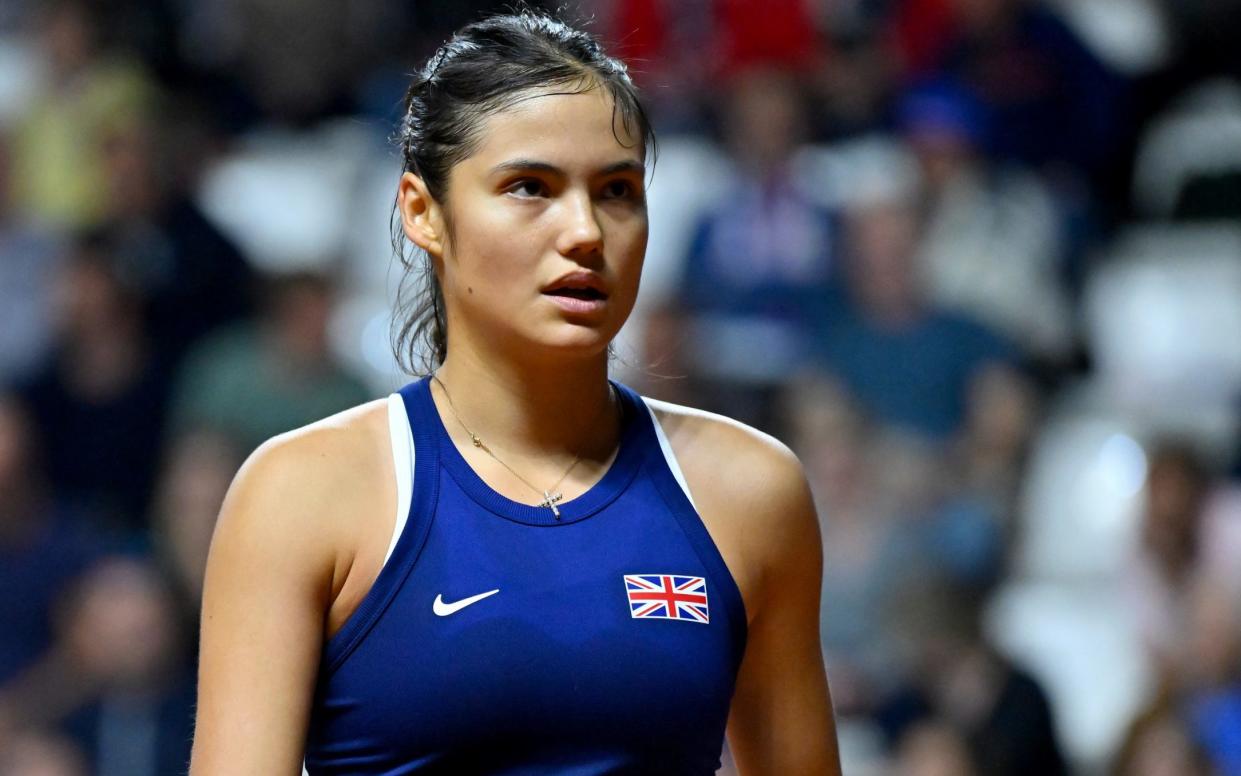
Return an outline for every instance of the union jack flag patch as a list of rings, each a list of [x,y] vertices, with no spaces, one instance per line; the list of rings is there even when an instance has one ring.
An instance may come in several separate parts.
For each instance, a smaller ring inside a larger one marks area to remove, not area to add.
[[[708,601],[705,578],[692,576],[663,574],[623,575],[632,618],[652,618],[682,620],[709,623]]]

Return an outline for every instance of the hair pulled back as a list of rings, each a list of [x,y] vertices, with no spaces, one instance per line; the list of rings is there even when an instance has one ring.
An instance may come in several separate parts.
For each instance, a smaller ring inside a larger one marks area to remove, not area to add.
[[[613,100],[614,122],[619,117],[628,133],[653,148],[655,138],[636,89],[624,63],[607,55],[595,37],[541,12],[526,10],[517,13],[491,16],[460,28],[414,76],[405,96],[405,111],[396,136],[403,157],[403,171],[419,175],[436,201],[446,202],[451,167],[471,155],[480,144],[482,120],[526,98],[533,89],[562,88],[567,94],[605,88]],[[411,374],[418,372],[418,361],[427,373],[443,362],[447,354],[447,325],[442,290],[428,254],[409,245],[394,211],[392,244],[405,273],[398,291],[393,346],[398,363]]]

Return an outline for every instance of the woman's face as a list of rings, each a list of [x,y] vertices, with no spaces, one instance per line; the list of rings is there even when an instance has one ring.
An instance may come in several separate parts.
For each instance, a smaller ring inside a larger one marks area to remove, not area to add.
[[[449,227],[437,261],[447,310],[450,354],[460,347],[518,349],[531,355],[592,355],[603,351],[628,317],[636,298],[648,231],[644,192],[643,142],[627,132],[606,90],[594,88],[577,94],[558,94],[553,90],[535,91],[514,105],[483,119],[478,149],[451,169],[446,202],[439,203]]]

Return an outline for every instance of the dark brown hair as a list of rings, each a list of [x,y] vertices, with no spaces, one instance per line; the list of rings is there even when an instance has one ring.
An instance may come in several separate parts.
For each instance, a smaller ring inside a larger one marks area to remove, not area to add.
[[[628,132],[640,138],[644,149],[654,149],[654,135],[636,89],[623,62],[607,55],[595,37],[541,12],[528,10],[518,13],[492,16],[463,27],[446,42],[414,77],[405,96],[405,113],[396,137],[402,154],[404,171],[419,175],[436,201],[446,202],[450,169],[477,149],[483,119],[516,103],[533,90],[561,86],[570,94],[603,87],[613,99],[614,118],[618,116]],[[393,247],[405,271],[397,296],[397,311],[393,324],[393,349],[399,365],[410,373],[430,372],[447,356],[446,321],[442,291],[428,255],[408,245],[395,210],[392,219]]]

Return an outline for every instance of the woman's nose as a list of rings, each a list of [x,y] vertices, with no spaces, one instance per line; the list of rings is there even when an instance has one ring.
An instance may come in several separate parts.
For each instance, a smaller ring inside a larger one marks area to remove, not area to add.
[[[596,253],[601,253],[603,242],[602,230],[596,216],[594,204],[589,196],[581,195],[567,198],[565,206],[565,220],[558,247],[563,255],[576,257]]]

